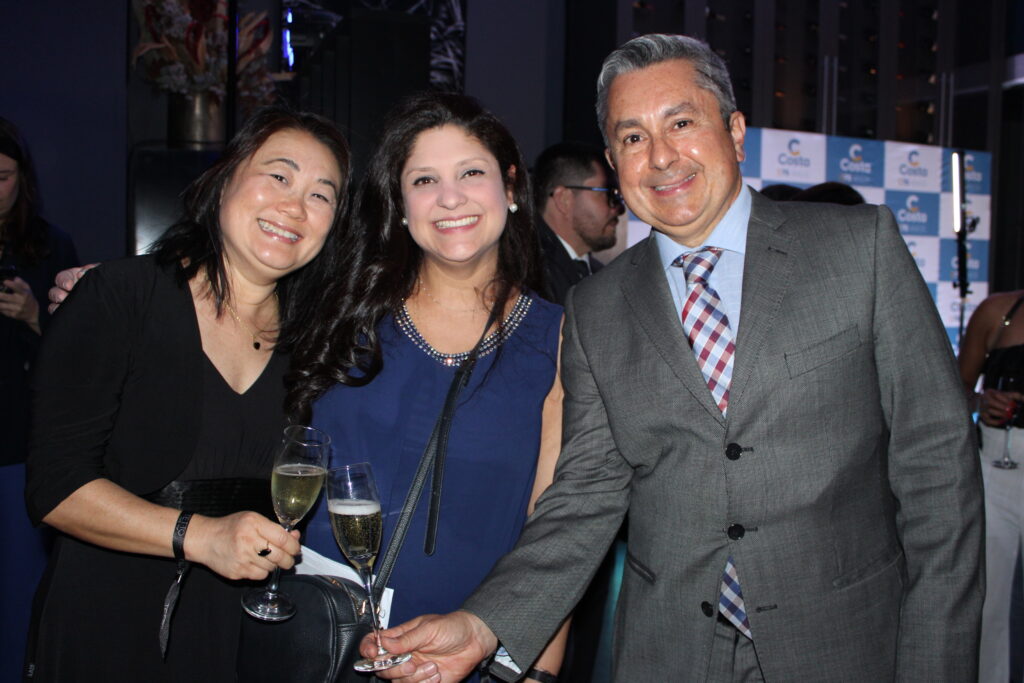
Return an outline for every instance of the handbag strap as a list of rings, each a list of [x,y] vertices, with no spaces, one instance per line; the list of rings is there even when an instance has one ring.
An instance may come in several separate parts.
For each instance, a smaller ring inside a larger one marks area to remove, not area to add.
[[[433,483],[425,552],[432,554],[435,546],[443,471],[449,433],[458,397],[462,390],[469,382],[482,344],[487,335],[487,331],[497,318],[497,310],[492,310],[480,338],[469,354],[460,364],[449,387],[444,404],[418,466],[390,542],[380,563],[373,591],[379,594],[386,585],[408,531],[413,515],[421,497],[428,473],[433,469]]]

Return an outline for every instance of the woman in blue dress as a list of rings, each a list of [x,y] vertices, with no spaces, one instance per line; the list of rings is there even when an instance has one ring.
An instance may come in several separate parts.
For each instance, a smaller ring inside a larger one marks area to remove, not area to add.
[[[384,517],[383,553],[459,363],[485,334],[475,369],[457,404],[448,447],[436,550],[430,557],[423,552],[428,496],[422,498],[388,585],[394,590],[389,623],[398,624],[423,613],[444,613],[458,608],[501,556],[513,547],[536,498],[551,481],[561,439],[561,389],[557,368],[562,308],[538,298],[541,264],[526,169],[513,137],[493,115],[467,96],[432,93],[410,98],[393,112],[355,200],[347,241],[348,267],[341,281],[325,294],[317,341],[297,353],[289,400],[294,413],[332,435],[335,464],[370,461],[376,476]],[[305,544],[322,555],[341,561],[341,554],[331,534],[325,502],[321,502],[306,531]],[[551,680],[545,673],[559,671],[565,634],[558,634],[525,680]]]

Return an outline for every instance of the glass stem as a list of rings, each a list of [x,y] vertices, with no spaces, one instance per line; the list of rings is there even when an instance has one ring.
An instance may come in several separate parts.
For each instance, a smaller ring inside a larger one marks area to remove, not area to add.
[[[280,567],[276,565],[272,573],[271,580],[267,587],[266,591],[268,595],[276,597],[278,593],[280,568]],[[290,532],[291,526],[285,524],[281,524],[286,531]]]
[[[374,634],[378,649],[378,655],[386,654],[387,651],[382,646],[377,608],[373,592],[371,567],[364,565],[359,567],[359,573],[364,585],[367,596],[367,600],[371,615],[371,621]]]
[[[280,567],[275,567],[272,573],[271,580],[267,587],[267,594],[276,597],[278,592]]]

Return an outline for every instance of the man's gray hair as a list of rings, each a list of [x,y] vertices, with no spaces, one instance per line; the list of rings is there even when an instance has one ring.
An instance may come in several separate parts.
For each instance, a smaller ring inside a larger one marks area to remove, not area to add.
[[[608,145],[606,130],[608,111],[608,98],[611,85],[615,78],[622,74],[641,69],[669,60],[682,59],[689,61],[696,71],[698,85],[712,93],[718,102],[721,115],[727,128],[732,113],[737,110],[736,103],[728,71],[723,59],[704,42],[687,36],[666,34],[649,34],[632,39],[614,51],[605,59],[597,83],[597,95],[596,110],[601,133]]]

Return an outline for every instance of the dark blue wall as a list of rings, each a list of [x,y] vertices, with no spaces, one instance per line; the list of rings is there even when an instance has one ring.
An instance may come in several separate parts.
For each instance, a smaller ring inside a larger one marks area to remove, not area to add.
[[[28,141],[38,169],[44,216],[71,234],[82,259],[88,261],[111,258],[125,253],[127,132],[126,122],[128,2],[66,2],[59,0],[3,1],[0,5],[0,54],[4,55],[0,76],[0,114],[16,123]]]

